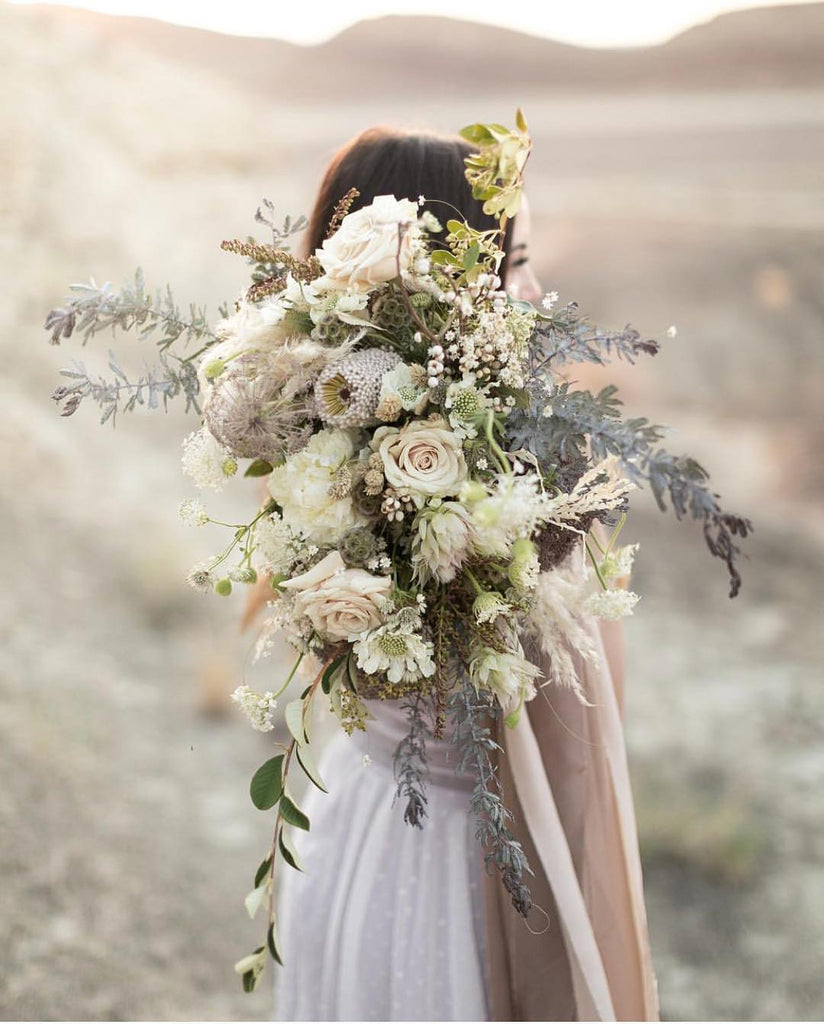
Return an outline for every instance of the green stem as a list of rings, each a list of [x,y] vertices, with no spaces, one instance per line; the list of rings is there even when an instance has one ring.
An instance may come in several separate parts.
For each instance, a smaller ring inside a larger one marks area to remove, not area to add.
[[[502,472],[508,477],[513,475],[511,466],[506,458],[506,454],[495,440],[493,433],[494,415],[491,410],[487,416],[485,426],[485,434],[491,451]]]
[[[282,687],[275,693],[274,697],[279,698],[286,690],[292,681],[305,655],[302,651],[298,657]]]
[[[603,589],[607,590],[608,588],[602,574],[598,563],[588,542],[586,544],[587,552],[592,562],[597,577]]]
[[[463,573],[469,579],[478,595],[485,593],[483,588],[473,574],[468,568],[464,568]]]

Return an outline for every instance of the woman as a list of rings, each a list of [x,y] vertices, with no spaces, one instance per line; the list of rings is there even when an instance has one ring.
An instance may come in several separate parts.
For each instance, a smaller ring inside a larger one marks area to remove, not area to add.
[[[320,767],[334,800],[313,789],[304,805],[313,827],[301,849],[307,873],[281,875],[280,922],[287,965],[276,972],[276,1018],[282,1020],[657,1019],[657,1009],[648,946],[635,828],[619,714],[621,675],[619,636],[612,634],[599,671],[580,663],[580,675],[593,707],[583,707],[571,693],[541,690],[516,729],[498,737],[505,750],[499,768],[517,831],[536,876],[529,882],[538,910],[529,919],[531,931],[512,909],[498,876],[486,877],[467,804],[474,779],[454,772],[455,752],[446,741],[428,741],[429,778],[427,816],[422,829],[408,827],[394,799],[393,755],[408,729],[403,711],[394,702],[367,701],[373,718],[366,733],[333,735]],[[426,199],[426,207],[443,223],[457,212],[477,228],[494,227],[465,181],[463,159],[472,148],[458,138],[371,128],[341,150],[327,169],[307,232],[308,252],[321,246],[336,203],[352,187],[359,189],[355,209],[383,194]],[[501,275],[511,296],[536,301],[541,294],[529,264],[528,211],[525,206],[509,226]]]

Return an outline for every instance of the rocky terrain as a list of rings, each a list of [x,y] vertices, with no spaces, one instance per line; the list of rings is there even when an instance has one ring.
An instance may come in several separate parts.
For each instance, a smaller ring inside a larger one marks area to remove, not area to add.
[[[257,201],[269,195],[283,213],[307,211],[328,155],[354,132],[378,121],[454,129],[473,119],[508,120],[523,103],[537,141],[529,176],[535,266],[543,282],[608,324],[632,323],[666,343],[654,361],[580,377],[590,384],[616,376],[631,411],[671,425],[670,448],[693,453],[707,466],[730,508],[755,520],[742,595],[729,602],[723,568],[705,553],[700,530],[662,514],[641,494],[626,534],[642,543],[636,574],[643,601],[629,623],[627,734],[638,806],[654,955],[666,1019],[814,1020],[822,1017],[824,704],[821,614],[824,537],[822,457],[824,209],[824,4],[730,14],[645,52],[592,52],[441,19],[381,19],[312,50],[50,8],[0,6],[5,104],[0,105],[0,251],[5,287],[0,312],[0,357],[5,368],[0,547],[7,582],[0,592],[0,844],[1,1014],[4,1019],[263,1019],[272,1013],[267,989],[243,997],[230,966],[258,936],[241,905],[269,828],[245,797],[249,774],[266,755],[268,743],[226,712],[227,694],[244,678],[266,683],[283,669],[276,661],[254,665],[234,622],[241,605],[198,596],[181,582],[189,566],[212,551],[215,538],[177,524],[175,508],[190,492],[179,470],[179,439],[195,425],[180,412],[133,415],[101,430],[91,407],[63,422],[48,397],[71,357],[104,368],[108,341],[54,350],[40,327],[45,314],[79,278],[120,281],[142,263],[152,283],[172,281],[179,299],[216,306],[243,287],[245,267],[218,249],[220,239],[253,232]],[[153,353],[128,337],[115,342],[125,364],[138,368]]]

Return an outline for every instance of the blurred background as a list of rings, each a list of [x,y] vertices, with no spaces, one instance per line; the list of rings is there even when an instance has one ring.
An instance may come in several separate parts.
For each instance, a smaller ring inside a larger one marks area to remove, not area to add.
[[[178,525],[176,505],[192,493],[180,471],[180,439],[197,424],[173,407],[166,415],[139,412],[101,429],[91,404],[64,422],[48,397],[72,357],[105,369],[107,338],[51,348],[41,322],[74,280],[123,281],[140,263],[151,285],[173,283],[178,300],[217,305],[238,295],[247,280],[244,262],[219,250],[220,239],[255,233],[254,208],[267,195],[281,214],[308,212],[325,165],[336,146],[373,122],[454,130],[475,119],[509,122],[522,104],[536,141],[528,172],[535,268],[542,282],[610,326],[633,325],[665,343],[656,359],[578,376],[587,386],[616,378],[630,412],[670,425],[669,449],[694,454],[708,469],[728,508],[754,519],[742,594],[730,602],[723,567],[706,553],[700,530],[657,511],[647,494],[638,495],[625,535],[642,543],[635,579],[643,600],[628,623],[628,742],[636,797],[654,957],[665,1019],[813,1020],[821,1017],[824,938],[824,706],[822,639],[824,372],[824,3],[725,12],[650,46],[594,49],[467,21],[397,15],[362,21],[314,46],[58,7],[2,4],[0,247],[5,296],[0,308],[0,348],[9,416],[0,422],[3,472],[1,554],[7,581],[0,591],[0,940],[0,1011],[5,1019],[263,1019],[271,1014],[269,986],[244,997],[231,965],[259,939],[241,904],[268,841],[269,821],[247,802],[248,779],[271,745],[227,710],[228,695],[243,679],[273,689],[286,662],[250,663],[251,637],[236,630],[242,598],[201,597],[182,583],[188,568],[221,545],[223,535]],[[113,342],[124,364],[138,369],[154,350],[127,336]],[[243,520],[258,494],[249,489],[208,507]]]

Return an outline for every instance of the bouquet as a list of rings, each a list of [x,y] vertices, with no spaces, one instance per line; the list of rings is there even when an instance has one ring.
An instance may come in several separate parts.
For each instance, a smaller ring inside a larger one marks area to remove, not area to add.
[[[639,597],[626,587],[637,545],[618,545],[632,489],[648,483],[661,507],[701,520],[709,552],[726,563],[733,597],[740,587],[737,541],[752,528],[747,519],[723,511],[699,463],[661,449],[662,428],[642,418],[623,419],[615,388],[576,390],[561,372],[571,364],[653,356],[659,347],[630,327],[614,333],[594,327],[573,303],[561,307],[554,292],[538,307],[508,298],[500,278],[506,222],[518,212],[531,139],[520,110],[514,128],[474,123],[461,133],[477,150],[466,160],[466,178],[496,227],[479,231],[451,213],[436,218],[437,197],[381,197],[352,213],[355,190],[340,198],[322,248],[302,258],[288,244],[304,221],[275,226],[272,203],[265,201],[256,218],[271,230],[271,242],[226,240],[221,247],[250,260],[253,284],[213,328],[203,310],[180,311],[171,293],[147,293],[141,273],[119,292],[86,284],[45,320],[53,342],[114,327],[157,337],[160,366],[132,382],[111,354],[112,379],[94,378],[77,362],[53,396],[68,416],[87,398],[100,405],[103,423],[142,404],[154,409],[181,395],[202,424],[183,441],[183,470],[203,489],[220,489],[238,475],[261,478],[267,496],[246,524],[231,527],[225,550],[190,572],[192,586],[227,596],[236,585],[268,585],[270,600],[257,650],[262,656],[284,632],[295,649],[295,664],[280,686],[263,694],[241,685],[232,696],[256,730],[272,731],[279,700],[301,667],[311,666],[309,685],[282,710],[289,740],[255,772],[249,792],[257,809],[274,811],[273,839],[245,903],[251,915],[266,908],[266,942],[235,966],[247,991],[255,988],[268,955],[282,963],[272,894],[281,866],[300,870],[292,831],[311,828],[289,785],[297,771],[325,790],[313,756],[312,719],[315,702],[326,701],[347,733],[369,728],[368,698],[401,701],[410,728],[395,757],[395,773],[407,823],[422,828],[426,815],[426,737],[446,737],[459,747],[458,769],[473,769],[478,780],[470,801],[489,870],[498,870],[518,912],[530,914],[529,865],[512,833],[494,764],[496,718],[512,729],[541,686],[570,687],[586,702],[572,656],[598,658],[585,620],[630,615]],[[213,522],[201,500],[181,505],[183,519],[198,525]],[[545,677],[525,651],[541,651]]]

